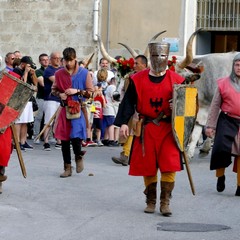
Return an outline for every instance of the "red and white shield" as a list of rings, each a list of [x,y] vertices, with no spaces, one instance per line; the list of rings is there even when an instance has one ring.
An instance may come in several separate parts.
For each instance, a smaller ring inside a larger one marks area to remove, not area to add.
[[[18,116],[20,115],[28,101],[33,94],[34,90],[34,87],[26,83],[25,83],[12,75],[6,72],[2,72],[0,76],[0,132],[2,132],[15,121]]]

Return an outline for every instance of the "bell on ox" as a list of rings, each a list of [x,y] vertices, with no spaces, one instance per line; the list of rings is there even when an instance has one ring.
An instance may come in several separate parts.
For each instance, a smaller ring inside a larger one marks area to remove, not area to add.
[[[193,195],[195,195],[195,192],[190,171],[188,164],[188,160],[187,155],[185,151],[193,130],[195,124],[198,108],[198,98],[197,88],[189,85],[180,85],[176,84],[175,86],[174,84],[173,98],[172,121],[173,134],[178,147],[183,154],[187,172]]]

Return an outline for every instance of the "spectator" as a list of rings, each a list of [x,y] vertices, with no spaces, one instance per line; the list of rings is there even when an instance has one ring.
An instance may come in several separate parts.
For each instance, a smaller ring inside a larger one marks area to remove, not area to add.
[[[6,54],[5,58],[5,62],[6,66],[5,69],[8,71],[13,71],[13,63],[15,59],[15,57],[14,53],[10,52]]]
[[[52,95],[51,93],[51,89],[53,84],[55,80],[55,72],[61,68],[60,64],[61,60],[61,53],[59,52],[52,52],[50,56],[50,62],[49,66],[44,70],[43,78],[44,76],[44,103],[43,107],[44,111],[44,125],[48,124],[50,120],[60,106],[60,101],[58,97]],[[43,149],[46,151],[50,151],[51,149],[49,142],[49,136],[51,128],[52,127],[48,126],[47,127],[43,134],[44,134],[44,142]],[[57,139],[57,143],[55,144],[55,148],[57,149],[61,149],[61,144],[60,140]]]
[[[113,95],[116,90],[116,80],[114,76],[108,83],[109,84],[105,91],[106,105],[104,109],[103,107],[103,121],[102,136],[104,136],[103,143],[104,145],[112,147],[116,147],[119,146],[118,143],[118,137],[119,136],[114,133],[115,128],[114,124],[113,124],[118,110],[118,106],[119,102],[118,102],[113,99]]]
[[[110,70],[109,69],[109,63],[107,59],[103,58],[101,58],[99,62],[99,69],[96,71],[94,71],[93,78],[93,82],[94,86],[96,86],[98,81],[97,75],[98,71],[98,70],[102,69],[106,69],[107,71],[107,77],[106,81],[103,82],[102,85],[103,92],[104,94],[106,87],[107,89],[108,83],[114,76],[114,73]]]
[[[20,116],[15,122],[16,128],[17,133],[20,144],[21,150],[26,150],[24,149],[32,150],[33,148],[32,146],[27,143],[27,124],[32,122],[34,121],[33,112],[33,107],[31,99],[27,104]],[[32,68],[34,64],[31,57],[27,56],[24,56],[21,60],[21,62],[19,66],[13,69],[13,72],[17,73],[20,77],[25,83],[32,84],[37,87],[37,78],[35,72],[36,71]]]
[[[36,74],[38,81],[38,89],[36,97],[36,99],[38,106],[38,110],[35,116],[34,123],[34,134],[37,135],[39,134],[43,127],[44,119],[44,111],[43,107],[44,103],[44,79],[43,74],[44,76],[44,70],[48,67],[49,63],[49,58],[47,54],[45,53],[43,53],[39,55],[39,62],[41,66],[40,68],[36,70]],[[35,143],[37,143],[40,141],[38,140],[39,141]]]
[[[106,101],[102,91],[101,83],[97,83],[99,84],[95,87],[94,100],[95,111],[93,115],[92,133],[92,135],[95,129],[96,137],[96,142],[98,146],[103,146],[103,144],[101,141],[101,135],[103,116],[103,107],[104,109],[106,105]]]
[[[22,57],[22,55],[20,51],[19,50],[15,50],[17,51],[14,51],[15,58],[17,59],[21,59]]]
[[[128,160],[132,143],[133,137],[133,130],[130,129],[130,134],[123,144],[123,151],[121,152],[119,157],[112,157],[112,161],[117,164],[122,164],[123,166],[127,166],[128,164]],[[133,74],[141,71],[147,68],[148,64],[148,62],[147,58],[143,55],[139,55],[135,58],[134,63],[134,72]],[[138,116],[137,112],[136,112],[128,125],[131,125],[131,128],[136,125],[136,120],[138,117]],[[128,87],[131,75],[129,78],[125,80],[123,92],[125,93]]]

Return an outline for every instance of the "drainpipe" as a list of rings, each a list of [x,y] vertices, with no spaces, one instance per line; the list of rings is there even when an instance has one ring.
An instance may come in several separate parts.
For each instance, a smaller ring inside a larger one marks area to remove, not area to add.
[[[99,34],[99,4],[100,0],[94,0],[93,15],[93,40],[96,41],[98,40],[97,36],[95,36]]]
[[[108,7],[107,22],[107,31],[106,44],[106,48],[107,52],[109,51],[110,39],[110,19],[111,5],[111,0],[108,0]]]

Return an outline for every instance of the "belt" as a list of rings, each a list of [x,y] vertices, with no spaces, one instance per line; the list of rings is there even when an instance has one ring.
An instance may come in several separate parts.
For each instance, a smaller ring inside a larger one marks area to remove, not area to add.
[[[154,119],[146,117],[145,116],[143,124],[145,125],[149,123],[154,123],[156,125],[160,125],[156,123],[159,123],[160,121],[169,122],[170,124],[171,120],[171,117],[169,116],[164,115],[161,119],[157,118]]]
[[[140,141],[142,145],[142,147],[143,157],[145,154],[144,137],[145,129],[145,125],[149,123],[153,123],[158,126],[160,125],[160,121],[163,121],[171,123],[171,118],[170,116],[166,116],[162,111],[158,117],[153,119],[154,118],[151,118],[144,116],[141,115],[138,117],[143,119],[142,129],[141,130]]]
[[[235,115],[227,112],[222,112],[225,114],[229,116],[230,117],[235,118],[240,120],[240,116]]]

